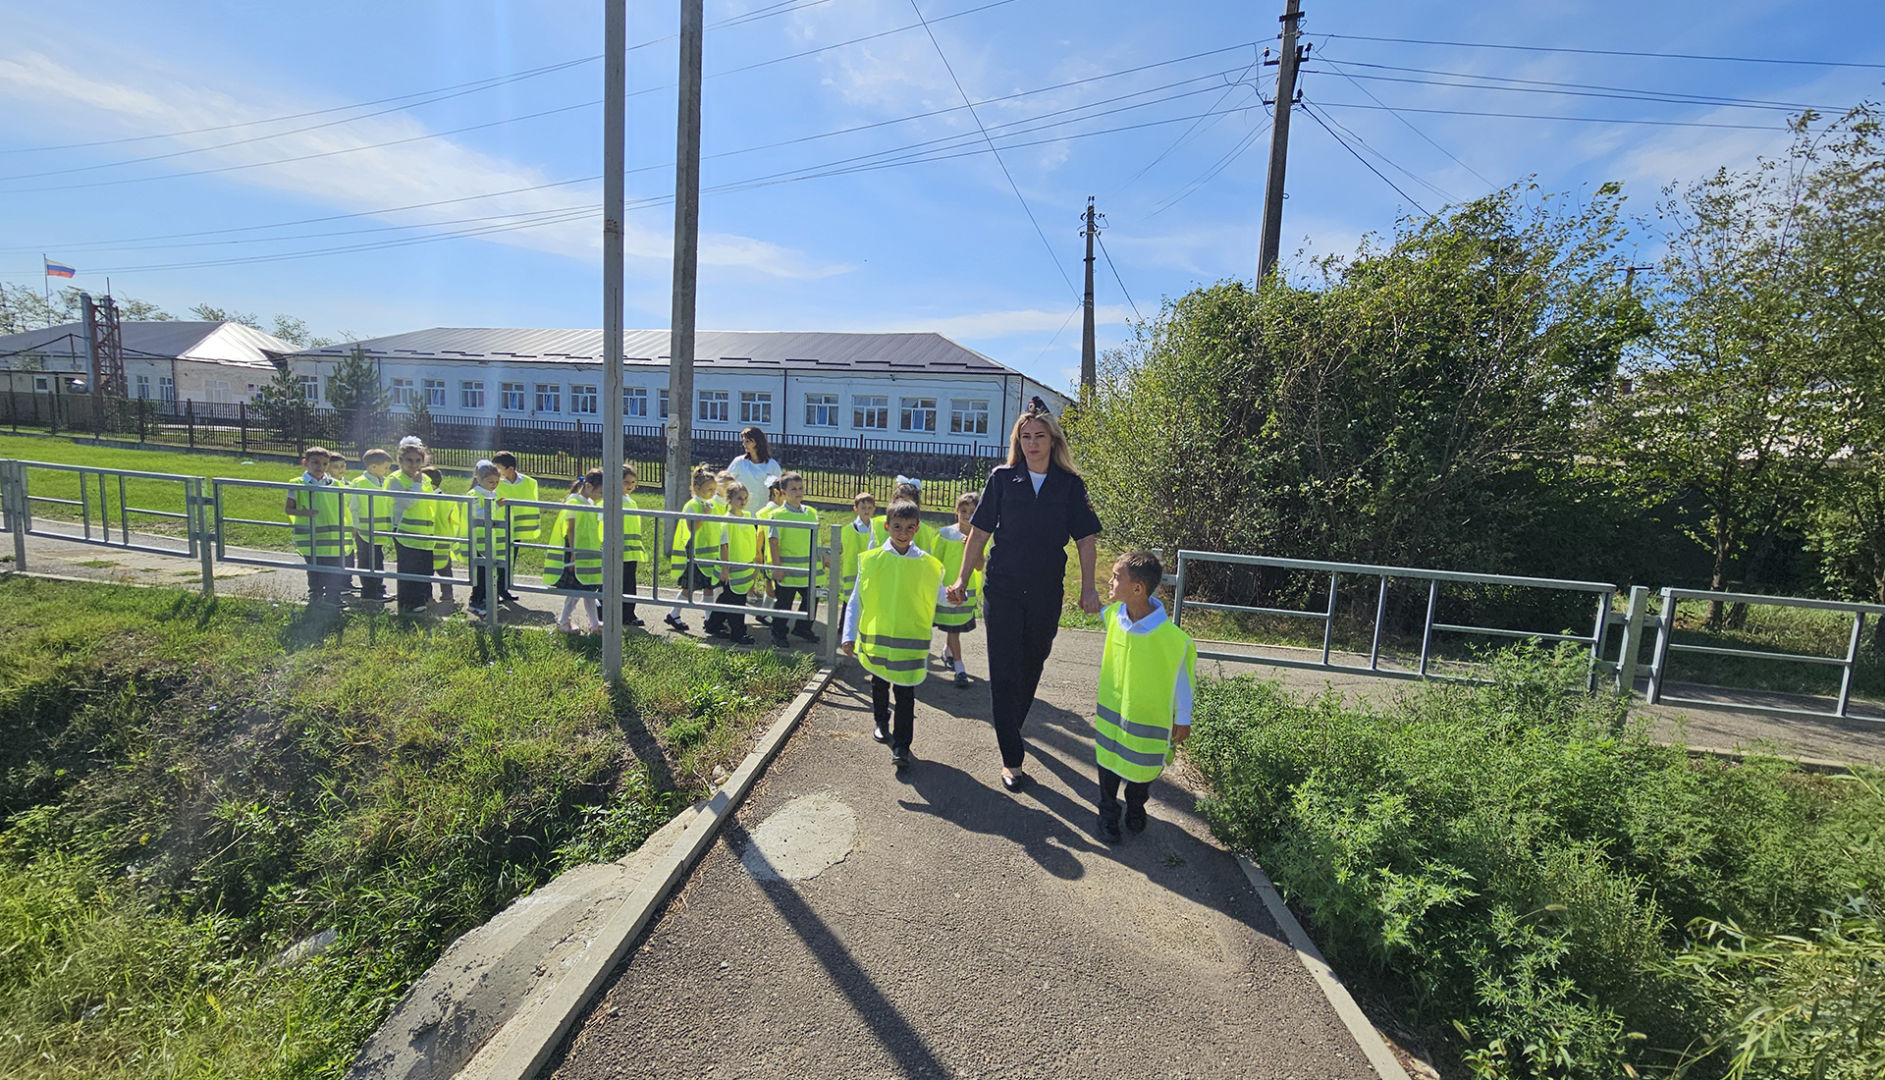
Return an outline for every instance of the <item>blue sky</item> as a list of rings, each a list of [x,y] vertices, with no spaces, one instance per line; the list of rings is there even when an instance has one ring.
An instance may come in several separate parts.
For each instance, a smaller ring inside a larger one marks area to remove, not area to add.
[[[602,8],[598,2],[95,2],[82,7],[0,1],[0,279],[39,288],[41,252],[79,268],[78,286],[154,300],[180,314],[194,302],[303,317],[317,333],[373,336],[438,325],[579,327],[600,325],[600,121]],[[1273,69],[1256,63],[1283,3],[1024,0],[917,0],[962,92],[906,0],[707,0],[700,326],[714,329],[937,330],[1054,385],[1067,385],[1079,363],[1080,212],[1092,194],[1109,221],[1096,279],[1102,349],[1123,340],[1131,318],[1196,285],[1255,272]],[[1662,186],[1785,149],[1785,110],[1689,100],[1729,98],[1837,109],[1880,96],[1885,70],[1823,63],[1885,64],[1885,5],[1671,0],[1618,9],[1598,2],[1424,4],[1307,0],[1304,39],[1315,44],[1300,88],[1349,148],[1300,111],[1293,126],[1283,252],[1344,252],[1420,204],[1428,212],[1533,174],[1553,191],[1618,180],[1645,214]],[[628,161],[627,325],[667,326],[677,2],[632,3]],[[1786,58],[1814,63],[1756,64],[1364,40],[1360,37]],[[988,154],[977,120],[1004,150]]]

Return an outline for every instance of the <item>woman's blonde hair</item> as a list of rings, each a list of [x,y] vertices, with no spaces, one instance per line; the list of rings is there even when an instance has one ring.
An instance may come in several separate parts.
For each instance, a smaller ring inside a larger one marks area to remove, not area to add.
[[[1020,442],[1022,427],[1032,421],[1039,421],[1047,427],[1051,438],[1050,463],[1078,476],[1071,458],[1068,442],[1060,426],[1038,397],[1028,407],[1016,421],[1011,431],[1008,457],[1006,464],[1011,467],[1025,467],[1025,459]]]

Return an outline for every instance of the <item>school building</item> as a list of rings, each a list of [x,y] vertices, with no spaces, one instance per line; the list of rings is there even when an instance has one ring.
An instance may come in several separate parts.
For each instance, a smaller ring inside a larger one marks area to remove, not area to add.
[[[258,387],[267,383],[276,373],[270,356],[295,350],[296,345],[235,321],[123,321],[119,328],[127,396],[167,404],[236,404],[250,401]],[[0,337],[0,388],[14,396],[33,395],[60,396],[86,392],[90,372],[84,324],[75,322]]]
[[[684,406],[693,431],[711,436],[755,424],[774,438],[801,444],[819,440],[893,440],[974,447],[1005,443],[1010,425],[1032,396],[1041,396],[1058,413],[1068,402],[1066,396],[974,350],[934,333],[864,333],[701,331],[696,334],[694,400]],[[357,348],[376,365],[398,411],[422,402],[434,417],[496,422],[506,427],[526,427],[535,422],[597,424],[601,418],[602,333],[598,330],[435,328],[328,347],[281,353],[277,358],[301,379],[309,402],[327,406],[334,367]],[[665,330],[624,331],[625,387],[619,406],[627,426],[659,427],[673,412],[668,390],[670,333]]]

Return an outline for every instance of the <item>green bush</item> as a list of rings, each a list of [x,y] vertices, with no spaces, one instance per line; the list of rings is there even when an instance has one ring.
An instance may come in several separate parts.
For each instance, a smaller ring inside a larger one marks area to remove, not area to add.
[[[1414,1015],[1451,1036],[1458,1061],[1478,1077],[1617,1077],[1683,1069],[1686,1075],[1719,1076],[1726,1067],[1713,1048],[1733,1026],[1734,997],[1675,959],[1696,947],[1689,928],[1711,919],[1767,935],[1811,933],[1823,911],[1873,903],[1885,882],[1885,802],[1871,785],[1804,775],[1776,761],[1692,761],[1682,747],[1655,745],[1628,724],[1622,699],[1582,693],[1582,660],[1528,651],[1498,659],[1490,686],[1444,685],[1413,691],[1390,709],[1348,708],[1332,697],[1300,703],[1269,684],[1246,678],[1204,684],[1189,753],[1212,785],[1205,812],[1222,839],[1260,859],[1340,964],[1385,975]],[[1885,976],[1875,965],[1865,977],[1876,994]],[[1740,984],[1722,961],[1715,981]],[[1875,906],[1858,918],[1877,928]]]

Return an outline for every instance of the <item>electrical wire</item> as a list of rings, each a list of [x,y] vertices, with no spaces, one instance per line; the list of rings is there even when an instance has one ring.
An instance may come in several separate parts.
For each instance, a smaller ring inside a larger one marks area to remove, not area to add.
[[[1081,295],[1045,234],[994,144],[948,59],[915,0],[910,0],[911,5],[963,101],[988,147],[1057,269],[1071,292],[1076,296]]]
[[[1454,88],[1666,104],[1694,105],[1768,111],[1796,112],[1819,107],[1759,103],[1734,99],[1698,100],[1698,96],[1682,96],[1649,92],[1613,92],[1602,89],[1574,89],[1567,83],[1559,87],[1504,85],[1487,82],[1462,82],[1391,75],[1355,74],[1350,78],[1396,83]],[[1498,78],[1466,75],[1465,78]]]
[[[1134,174],[1108,194],[1109,199],[1121,194],[1190,138],[1204,122],[1201,118],[1149,161]],[[1241,86],[1245,85],[1244,80],[1261,60],[1260,55],[1225,89],[1225,93],[1213,105],[1213,109],[1220,107]],[[1213,118],[1211,126],[1217,122]]]
[[[1144,320],[1123,281],[1117,267],[1106,248],[1102,239],[1096,231],[1095,238],[1105,259],[1115,278],[1116,282],[1125,296],[1134,313],[1135,318],[1142,323]]]
[[[1387,105],[1363,84],[1349,76],[1342,66],[1346,62],[1331,60],[1325,55],[1319,55],[1318,60],[1336,67],[1340,74],[1371,100],[1388,111],[1407,128],[1490,188],[1498,186],[1432,138],[1398,111]]]
[[[1775,131],[1776,127],[1769,125],[1741,124],[1699,121],[1683,121],[1637,118],[1591,117],[1561,114],[1533,114],[1499,111],[1466,110],[1402,105],[1392,106],[1344,102],[1323,101],[1319,103],[1321,108],[1343,108],[1376,111],[1398,111],[1425,114],[1555,121],[1646,126],[1761,131]]]
[[[1309,102],[1305,97],[1302,102],[1303,110],[1313,120],[1339,144],[1376,176],[1391,187],[1404,199],[1426,216],[1432,216],[1420,203],[1377,169],[1352,147],[1310,107]]]
[[[1823,108],[1805,103],[1674,91],[1538,79],[1387,64],[1355,60],[1332,60],[1324,54],[1317,54],[1314,60],[1373,69],[1518,84],[1539,87],[1551,87],[1606,91],[1653,97],[1671,97],[1698,104],[1770,107],[1792,111]]]
[[[1320,34],[1323,38],[1371,41],[1389,43],[1500,50],[1610,56],[1659,59],[1672,59],[1759,64],[1876,69],[1885,69],[1885,63],[1768,57],[1755,57],[1567,47],[1452,41],[1335,33]]]
[[[1456,196],[1403,166],[1383,152],[1372,146],[1358,133],[1347,126],[1332,118],[1323,118],[1365,150],[1387,165],[1413,181],[1428,189],[1450,204],[1459,201]]]
[[[1273,116],[1266,115],[1264,123],[1254,128],[1202,174],[1187,185],[1178,194],[1157,207],[1147,216],[1147,220],[1157,217],[1182,202],[1192,194],[1201,189],[1255,145],[1262,135],[1270,130],[1273,125]]]

